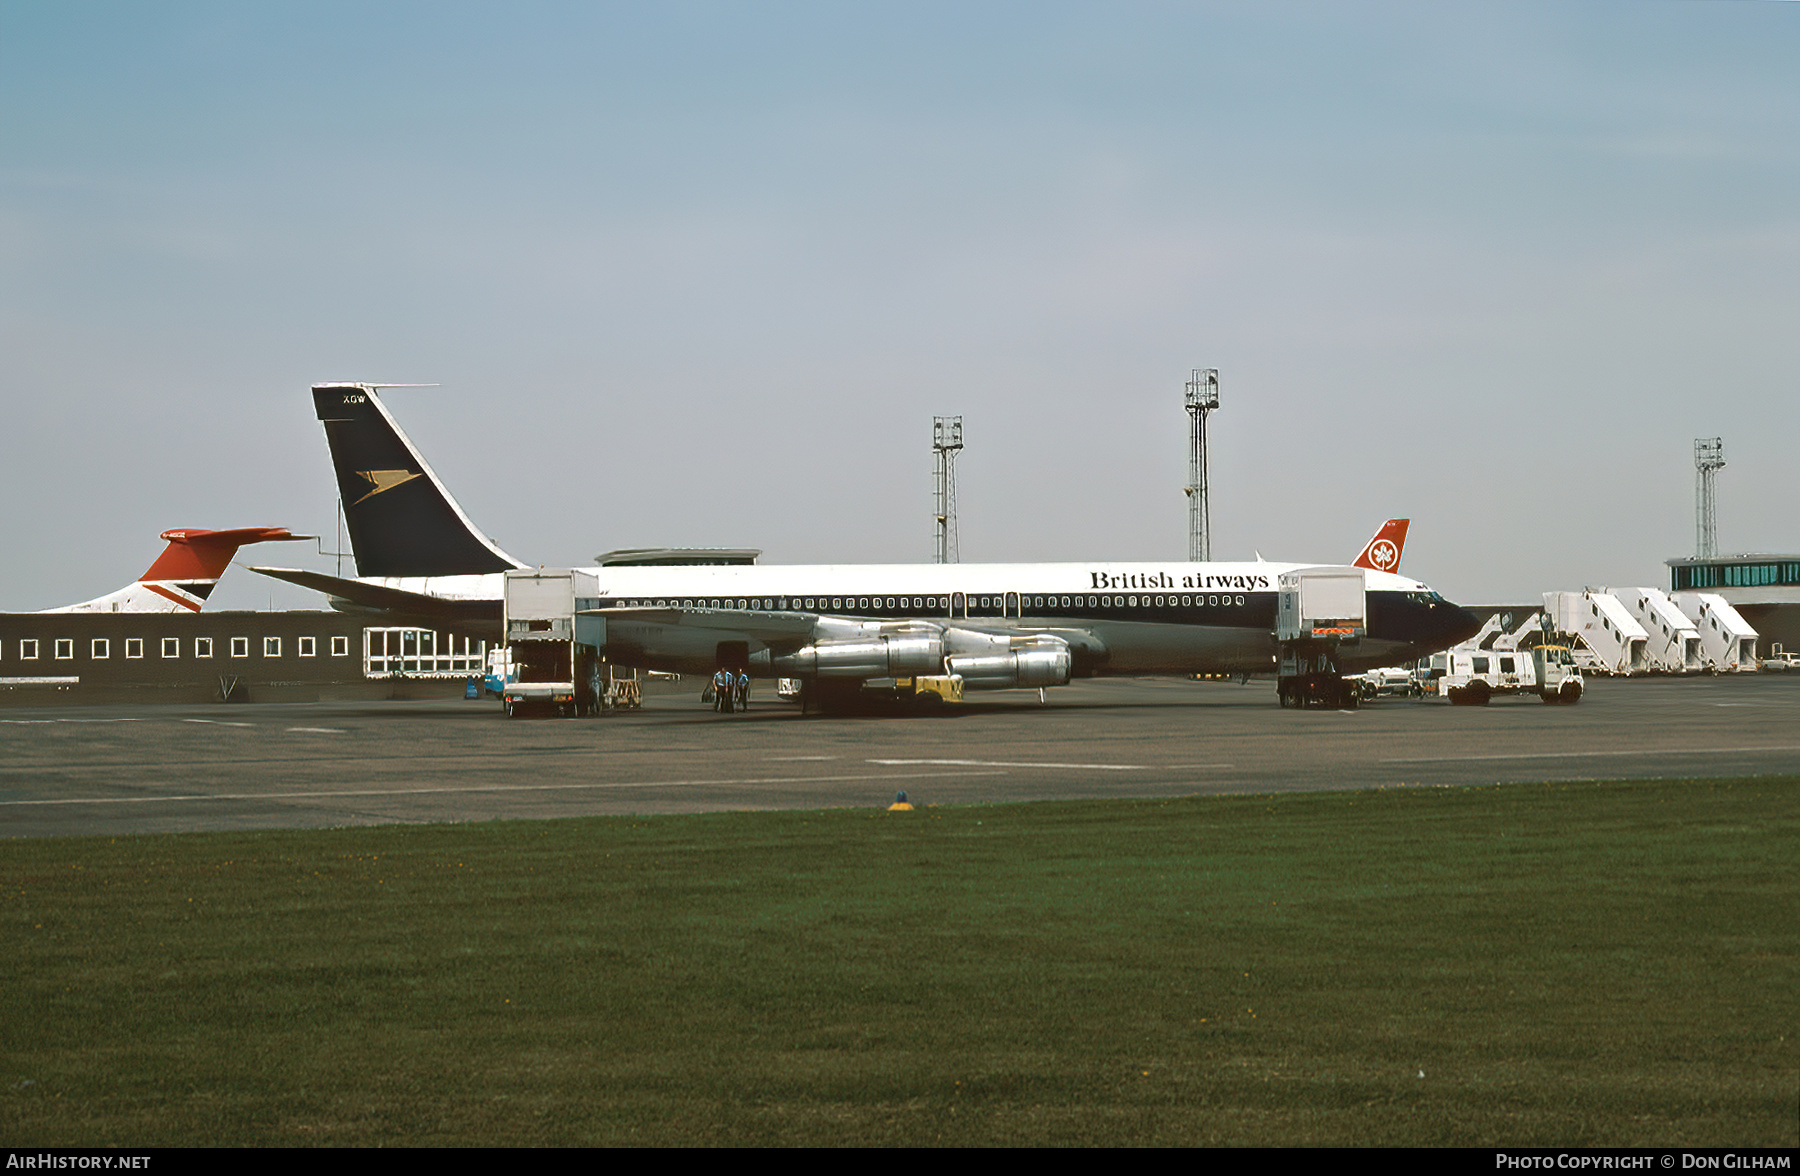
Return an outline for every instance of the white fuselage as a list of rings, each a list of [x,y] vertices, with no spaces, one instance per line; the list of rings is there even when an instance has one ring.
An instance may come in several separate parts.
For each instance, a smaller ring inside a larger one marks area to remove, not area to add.
[[[608,622],[608,642],[616,661],[691,674],[715,669],[720,642],[732,638],[727,623],[696,627],[643,616],[639,610],[815,615],[820,637],[849,638],[862,633],[892,632],[909,626],[1054,636],[1070,644],[1081,675],[1269,672],[1275,666],[1274,619],[1277,581],[1283,572],[1319,565],[1269,562],[1148,564],[1098,561],[1081,563],[999,564],[608,566],[578,569],[595,580],[599,596],[588,607],[618,611]],[[1347,672],[1423,655],[1435,641],[1430,627],[1373,624],[1366,638],[1341,650],[1340,662]],[[386,587],[452,600],[498,600],[504,576],[494,575],[370,580]],[[1368,595],[1455,610],[1419,581],[1387,573],[1364,571]],[[744,640],[754,650],[766,643],[749,633]]]

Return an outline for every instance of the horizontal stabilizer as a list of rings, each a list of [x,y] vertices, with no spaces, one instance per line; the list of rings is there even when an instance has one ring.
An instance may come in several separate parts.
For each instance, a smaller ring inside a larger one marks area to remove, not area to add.
[[[262,528],[258,527],[217,531],[189,528],[170,529],[160,536],[170,545],[139,579],[145,581],[218,579],[239,547],[260,542],[303,540],[314,536],[296,536],[284,528]]]
[[[486,628],[498,633],[502,616],[502,602],[497,598],[447,598],[299,569],[252,567],[252,571],[326,594],[333,598],[333,607],[343,611],[369,611],[467,628]]]

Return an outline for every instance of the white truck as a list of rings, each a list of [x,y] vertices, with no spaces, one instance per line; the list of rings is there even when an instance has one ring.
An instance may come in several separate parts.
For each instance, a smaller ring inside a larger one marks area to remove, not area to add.
[[[1405,667],[1381,667],[1356,675],[1352,675],[1349,680],[1354,682],[1361,698],[1365,700],[1381,697],[1412,697],[1419,693],[1415,672]]]
[[[1421,685],[1427,696],[1435,695],[1455,705],[1486,705],[1493,696],[1535,694],[1546,704],[1574,704],[1584,692],[1584,681],[1568,646],[1541,645],[1534,648],[1507,651],[1457,648],[1430,656]]]
[[[1295,570],[1278,576],[1276,637],[1279,647],[1277,696],[1281,707],[1356,707],[1360,698],[1357,685],[1343,677],[1338,666],[1339,647],[1358,643],[1368,631],[1364,571],[1355,567],[1322,566]]]
[[[594,576],[574,569],[526,569],[506,572],[503,599],[505,647],[513,676],[501,691],[503,713],[512,718],[534,710],[568,716],[598,714],[607,700],[601,658],[605,643],[605,620],[596,612],[598,591]]]
[[[1800,654],[1785,652],[1781,643],[1774,643],[1769,655],[1760,662],[1760,669],[1770,672],[1779,672],[1800,671]]]

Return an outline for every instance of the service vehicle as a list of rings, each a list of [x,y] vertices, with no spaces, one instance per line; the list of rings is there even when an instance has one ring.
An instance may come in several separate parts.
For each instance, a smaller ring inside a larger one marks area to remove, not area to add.
[[[1360,695],[1364,700],[1381,697],[1411,697],[1420,693],[1415,672],[1405,667],[1381,667],[1350,677]]]
[[[1760,661],[1760,668],[1765,671],[1774,672],[1786,672],[1792,670],[1800,670],[1800,654],[1784,652],[1781,643],[1775,643],[1769,655]]]
[[[539,569],[518,569],[505,573],[503,592],[504,646],[513,677],[504,683],[501,696],[504,713],[511,718],[534,710],[565,716],[598,714],[609,701],[600,657],[605,644],[605,618],[593,613],[597,594],[593,576],[578,569]]]
[[[1584,692],[1584,681],[1569,647],[1549,644],[1506,652],[1459,648],[1432,655],[1422,665],[1424,675],[1421,685],[1427,695],[1435,695],[1455,705],[1486,705],[1493,696],[1535,694],[1546,704],[1574,704]]]
[[[1342,665],[1350,652],[1359,649],[1368,633],[1365,571],[1353,565],[1346,567],[1320,566],[1279,573],[1275,635],[1278,645],[1277,699],[1282,707],[1356,707],[1363,696],[1356,682],[1343,676]]]

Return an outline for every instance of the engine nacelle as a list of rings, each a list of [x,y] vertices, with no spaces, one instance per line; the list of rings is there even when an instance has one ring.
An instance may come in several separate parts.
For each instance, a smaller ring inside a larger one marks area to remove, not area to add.
[[[958,655],[946,659],[945,666],[950,673],[962,677],[964,688],[973,690],[1045,687],[1067,684],[1071,678],[1072,660],[1068,647],[1048,648],[1040,646],[1000,654]]]
[[[778,676],[869,679],[941,674],[944,666],[944,643],[939,636],[906,634],[859,639],[846,639],[817,642],[789,654],[768,658],[769,671]]]

